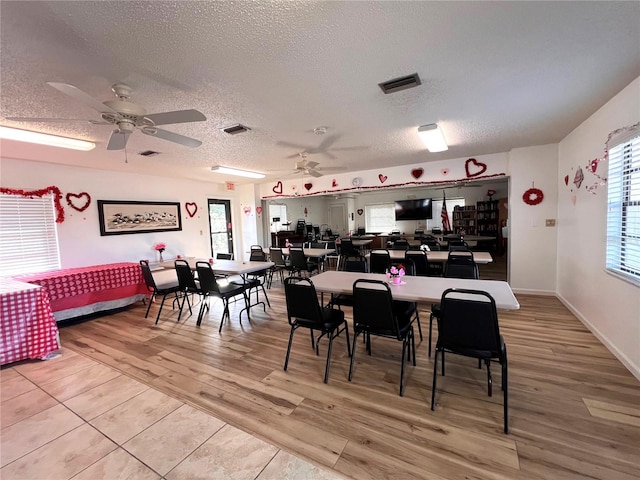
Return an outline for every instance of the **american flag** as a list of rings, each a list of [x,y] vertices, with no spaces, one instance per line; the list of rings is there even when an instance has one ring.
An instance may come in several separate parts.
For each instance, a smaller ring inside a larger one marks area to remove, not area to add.
[[[446,231],[451,231],[451,225],[450,223],[446,205],[446,198],[443,194],[443,201],[441,213],[442,228],[443,232]]]

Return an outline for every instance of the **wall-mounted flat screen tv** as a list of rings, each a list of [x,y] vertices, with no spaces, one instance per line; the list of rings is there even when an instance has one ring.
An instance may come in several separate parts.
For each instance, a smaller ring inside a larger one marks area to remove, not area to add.
[[[432,199],[428,198],[424,199],[400,200],[395,202],[395,216],[396,220],[419,220],[432,219]]]

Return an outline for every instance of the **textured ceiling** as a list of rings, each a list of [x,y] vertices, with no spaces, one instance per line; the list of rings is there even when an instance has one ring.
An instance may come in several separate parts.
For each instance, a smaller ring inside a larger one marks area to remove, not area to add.
[[[219,181],[229,179],[208,172],[210,166],[218,164],[266,172],[293,168],[295,154],[304,149],[323,167],[342,166],[351,171],[508,151],[513,148],[557,142],[640,74],[640,2],[281,2],[260,0],[253,2],[115,1],[0,2],[1,124],[95,141],[98,145],[92,152],[78,152],[2,141],[2,156],[126,171]],[[126,151],[105,151],[112,127],[79,122],[26,124],[9,121],[4,117],[53,117],[98,120],[98,113],[46,85],[47,81],[70,83],[101,101],[114,99],[109,86],[120,81],[134,88],[132,99],[150,113],[195,108],[206,114],[207,122],[166,126],[167,130],[199,139],[204,143],[194,150],[134,132]],[[435,155],[425,150],[416,134],[418,125],[438,122],[451,148]],[[385,96],[377,83],[416,72],[420,75],[422,86]],[[239,122],[251,128],[251,132],[231,137],[218,129]],[[162,153],[149,159],[137,155],[148,148]],[[314,127],[328,126],[327,135],[315,136]]]

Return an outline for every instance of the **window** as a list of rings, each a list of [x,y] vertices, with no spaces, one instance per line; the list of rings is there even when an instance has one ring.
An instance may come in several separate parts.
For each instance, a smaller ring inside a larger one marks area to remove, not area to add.
[[[389,204],[365,205],[365,227],[367,232],[389,232],[394,229],[396,224],[395,215],[395,205],[393,203]]]
[[[55,221],[56,214],[52,195],[30,198],[17,195],[4,195],[0,196],[0,263],[2,267],[2,276],[6,276],[55,270],[60,268],[60,262],[57,233]]]
[[[606,260],[606,268],[640,286],[640,135],[637,127],[625,132],[623,137],[614,138],[615,145],[609,148],[608,198]]]

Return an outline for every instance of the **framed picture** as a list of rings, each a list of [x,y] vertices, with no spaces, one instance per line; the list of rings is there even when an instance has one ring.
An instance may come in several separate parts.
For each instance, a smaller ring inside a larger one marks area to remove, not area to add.
[[[171,231],[178,231],[182,230],[180,203],[174,202],[115,201],[105,200],[98,200],[97,203],[99,215],[100,229],[100,236]]]

